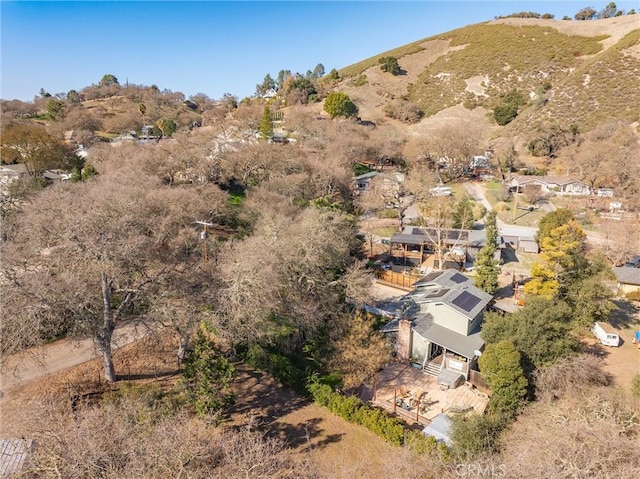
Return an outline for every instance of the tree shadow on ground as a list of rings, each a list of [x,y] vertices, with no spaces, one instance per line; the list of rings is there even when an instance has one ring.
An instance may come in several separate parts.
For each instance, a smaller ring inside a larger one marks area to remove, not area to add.
[[[497,299],[501,299],[512,298],[514,295],[514,290],[512,284],[510,284],[497,288],[494,294],[494,298]]]
[[[235,364],[237,374],[232,386],[236,399],[235,403],[225,411],[225,417],[230,418],[238,415],[247,417],[251,416],[261,427],[269,426],[280,418],[309,404],[308,400],[291,389],[281,386],[266,373],[252,369],[242,363]]]
[[[621,329],[628,328],[635,324],[638,325],[640,322],[640,305],[623,299],[616,299],[612,302],[619,308],[611,313],[609,321],[614,328]],[[637,329],[640,329],[639,325]]]
[[[323,435],[324,430],[320,426],[323,420],[322,418],[312,418],[306,421],[295,424],[291,424],[276,422],[269,428],[268,435],[272,437],[276,437],[284,441],[292,448],[306,447],[311,448],[320,448],[332,443],[339,442],[345,434],[341,433],[339,434]]]
[[[605,359],[610,354],[601,344],[597,342],[591,343],[586,343],[583,341],[580,345],[580,352],[591,355],[595,356],[601,359]]]
[[[160,378],[178,376],[181,372],[174,370],[172,371],[164,371],[153,373],[155,372],[132,374],[117,374],[117,381],[131,381],[147,379],[158,379]]]
[[[513,248],[509,245],[506,245],[508,246],[501,250],[501,258],[503,262],[503,265],[506,265],[510,263],[518,263],[520,262],[517,256],[515,249]]]

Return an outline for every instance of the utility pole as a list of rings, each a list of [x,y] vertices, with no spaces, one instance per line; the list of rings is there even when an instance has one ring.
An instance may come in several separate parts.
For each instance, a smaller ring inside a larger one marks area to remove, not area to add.
[[[203,229],[200,233],[200,238],[203,243],[203,266],[206,266],[208,261],[207,239],[208,235],[208,227],[213,227],[215,224],[203,221],[195,221],[196,225],[197,224],[203,225]]]

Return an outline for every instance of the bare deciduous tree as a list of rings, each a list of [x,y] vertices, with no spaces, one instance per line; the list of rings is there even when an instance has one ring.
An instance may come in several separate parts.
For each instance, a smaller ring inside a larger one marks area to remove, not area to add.
[[[79,478],[112,477],[184,477],[201,478],[222,477],[234,479],[259,478],[298,478],[317,477],[313,465],[305,458],[300,458],[279,439],[267,437],[262,433],[246,428],[235,431],[212,426],[206,419],[193,417],[184,411],[173,411],[169,414],[162,414],[159,404],[150,404],[150,398],[125,391],[108,399],[98,406],[84,407],[72,414],[59,405],[67,403],[56,398],[44,398],[41,407],[32,417],[33,436],[38,444],[23,469],[25,476]]]
[[[198,240],[191,224],[195,219],[206,218],[212,208],[208,201],[212,198],[195,189],[177,189],[163,188],[151,177],[101,176],[94,181],[51,188],[36,197],[16,220],[15,232],[3,248],[4,264],[7,294],[2,296],[2,306],[9,321],[3,321],[3,352],[8,353],[60,335],[91,335],[103,358],[105,377],[112,382],[116,379],[112,358],[111,339],[117,321],[127,313],[140,313],[139,305],[153,303],[159,279],[173,274],[175,265],[198,253],[192,244]]]
[[[221,331],[233,341],[272,342],[287,337],[285,348],[293,350],[299,347],[306,336],[311,335],[329,319],[339,312],[344,302],[346,285],[341,279],[353,263],[351,253],[357,248],[355,225],[342,213],[307,208],[292,216],[285,216],[276,210],[269,213],[263,204],[263,216],[258,220],[252,236],[233,243],[220,254],[219,262],[223,286],[219,293],[218,320]]]

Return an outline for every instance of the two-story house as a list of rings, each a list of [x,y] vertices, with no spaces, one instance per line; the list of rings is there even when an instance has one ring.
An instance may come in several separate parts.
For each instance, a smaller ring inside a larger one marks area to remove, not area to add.
[[[476,362],[484,347],[484,342],[480,334],[480,330],[483,317],[493,297],[474,286],[471,278],[454,270],[445,270],[430,273],[414,284],[416,289],[402,298],[403,305],[401,317],[388,323],[381,331],[394,335],[397,339],[397,357],[401,360],[409,360],[423,368],[425,372],[438,377],[438,382],[455,387],[460,382],[469,378],[470,371],[475,368]]]

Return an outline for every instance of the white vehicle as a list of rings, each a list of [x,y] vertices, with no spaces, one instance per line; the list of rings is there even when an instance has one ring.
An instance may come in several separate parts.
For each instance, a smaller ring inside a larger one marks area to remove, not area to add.
[[[609,325],[605,323],[599,322],[595,322],[592,330],[601,343],[606,346],[617,347],[619,346],[620,340],[618,333]]]

